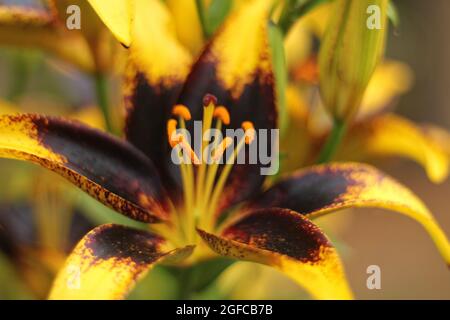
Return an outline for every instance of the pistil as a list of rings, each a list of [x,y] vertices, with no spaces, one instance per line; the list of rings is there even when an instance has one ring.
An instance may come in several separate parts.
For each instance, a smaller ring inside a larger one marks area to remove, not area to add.
[[[215,119],[215,132],[222,132],[222,125],[230,125],[230,116],[225,106],[217,106],[217,98],[211,95],[206,95],[203,101],[203,117],[200,153],[200,157],[196,154],[187,137],[185,121],[191,120],[191,115],[188,108],[183,105],[175,105],[172,110],[172,115],[178,119],[170,119],[167,123],[168,142],[176,153],[180,161],[180,169],[183,187],[184,205],[182,211],[177,219],[178,229],[187,243],[196,243],[197,237],[195,227],[199,226],[208,230],[214,229],[215,215],[219,198],[222,193],[230,173],[239,153],[246,144],[250,144],[255,139],[255,130],[251,121],[244,121],[241,125],[245,135],[239,139],[232,154],[228,158],[217,180],[218,167],[228,148],[233,144],[234,140],[228,136],[221,140],[221,135],[215,136],[213,144],[208,146],[210,138],[204,134],[211,129]],[[204,159],[207,150],[212,159]],[[184,130],[177,132],[177,127]],[[193,170],[196,165],[198,170]]]

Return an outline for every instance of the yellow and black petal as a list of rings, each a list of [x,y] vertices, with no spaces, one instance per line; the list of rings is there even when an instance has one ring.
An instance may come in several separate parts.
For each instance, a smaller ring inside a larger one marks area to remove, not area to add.
[[[101,202],[129,217],[144,222],[154,222],[167,219],[167,199],[156,170],[149,159],[132,145],[100,131],[86,126],[78,122],[65,120],[58,118],[28,114],[0,116],[0,157],[24,160],[36,163],[59,174]]]
[[[313,218],[345,208],[358,207],[373,207],[386,209],[401,213],[419,222],[430,235],[445,261],[450,265],[450,244],[446,236],[424,203],[410,190],[392,178],[371,166],[357,163],[336,163],[325,165],[315,166],[295,173],[282,180],[254,199],[248,206],[247,210],[252,210],[256,208],[279,207],[294,210],[308,217]]]
[[[173,22],[170,13],[161,1],[155,0],[145,1],[139,0],[134,3],[134,19],[130,29],[132,42],[129,49],[129,59],[125,73],[124,88],[126,115],[125,133],[127,140],[145,153],[152,160],[167,182],[166,166],[169,159],[167,142],[165,138],[166,132],[166,123],[170,110],[175,103],[178,95],[188,73],[192,60],[190,54],[179,42],[173,30]]]
[[[314,298],[323,299],[349,299],[353,297],[347,282],[340,259],[338,254],[321,230],[305,217],[293,211],[286,209],[270,208],[253,211],[232,225],[227,227],[220,236],[198,231],[202,237],[214,251],[221,255],[268,265],[279,270],[291,278],[310,293]]]
[[[125,297],[137,281],[139,281],[154,264],[168,258],[175,259],[182,259],[188,256],[192,250],[192,246],[173,250],[166,247],[165,240],[148,232],[123,226],[109,224],[95,228],[81,240],[67,260],[65,265],[60,271],[55,281],[49,297],[51,299],[120,299]]]
[[[232,14],[206,47],[193,67],[189,75],[177,103],[187,106],[194,121],[202,120],[204,104],[203,99],[206,94],[211,94],[217,98],[217,104],[225,107],[230,116],[230,123],[225,127],[231,129],[239,129],[244,122],[251,122],[255,129],[273,129],[277,127],[277,113],[274,88],[274,80],[271,57],[268,41],[268,19],[273,0],[253,0],[248,2]],[[265,177],[259,173],[261,165],[257,164],[249,164],[248,160],[243,164],[236,164],[233,168],[223,193],[222,202],[219,207],[224,207],[247,197],[260,187]],[[188,129],[192,132],[193,128],[192,120],[186,124]]]

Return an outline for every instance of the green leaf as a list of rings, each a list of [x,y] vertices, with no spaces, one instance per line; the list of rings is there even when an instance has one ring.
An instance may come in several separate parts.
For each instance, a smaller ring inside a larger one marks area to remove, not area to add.
[[[232,2],[234,1],[213,0],[209,6],[207,10],[206,25],[206,31],[208,35],[214,34],[217,29],[223,22],[229,13],[232,7]]]
[[[272,57],[273,69],[275,78],[275,82],[276,96],[279,115],[279,122],[280,134],[282,135],[286,128],[288,120],[287,108],[286,103],[286,88],[288,79],[284,48],[283,34],[278,26],[272,23],[269,23],[269,40],[271,49]]]
[[[164,300],[169,299],[173,299],[176,297],[177,285],[176,280],[171,273],[162,266],[155,266],[143,279],[138,282],[136,286],[127,297],[128,300],[151,300],[160,299]]]
[[[180,267],[166,266],[166,268],[173,276],[177,277],[180,285],[180,298],[185,299],[191,297],[190,295],[196,293],[200,293],[211,286],[223,271],[236,262],[235,260],[222,257],[215,258],[202,261],[192,266],[184,267]],[[189,296],[185,295],[189,293]]]

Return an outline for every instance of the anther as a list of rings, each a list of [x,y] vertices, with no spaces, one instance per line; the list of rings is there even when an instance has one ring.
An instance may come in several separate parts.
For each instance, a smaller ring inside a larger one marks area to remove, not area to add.
[[[172,148],[176,146],[178,143],[180,139],[180,135],[175,134],[177,125],[177,121],[174,119],[169,119],[167,123],[167,129],[168,139],[169,143]]]
[[[172,110],[172,115],[180,117],[185,120],[187,121],[191,120],[191,114],[189,110],[186,106],[181,104],[178,104],[174,106]]]
[[[213,115],[216,118],[220,119],[225,125],[229,125],[230,121],[230,116],[228,110],[223,106],[219,106],[215,108]]]
[[[244,121],[241,125],[245,132],[245,143],[248,144],[252,143],[255,137],[256,133],[256,131],[252,122],[250,121]]]

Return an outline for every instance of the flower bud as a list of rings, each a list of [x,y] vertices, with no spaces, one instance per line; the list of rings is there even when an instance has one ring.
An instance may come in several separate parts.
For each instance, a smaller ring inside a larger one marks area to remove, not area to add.
[[[385,37],[387,30],[387,20],[388,0],[336,0],[333,9],[327,30],[321,45],[319,59],[320,86],[321,94],[325,106],[333,116],[335,120],[346,121],[355,114],[360,104],[369,81],[384,52],[385,42]]]

